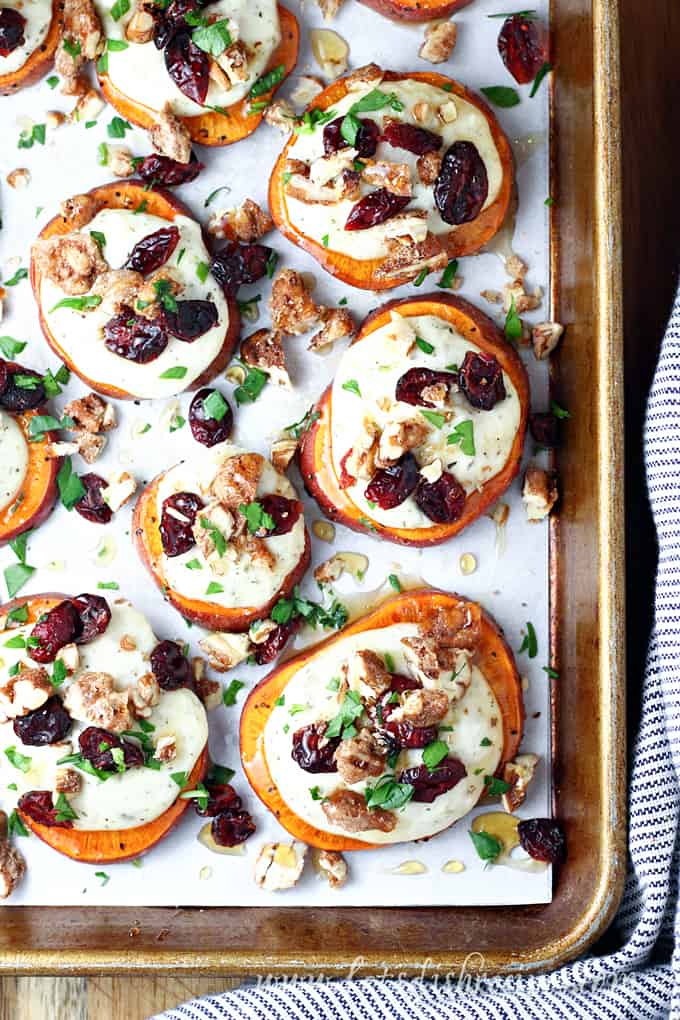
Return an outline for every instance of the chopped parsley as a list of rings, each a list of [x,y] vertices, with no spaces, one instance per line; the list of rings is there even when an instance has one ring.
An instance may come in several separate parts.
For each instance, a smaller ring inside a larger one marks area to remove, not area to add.
[[[284,65],[281,64],[276,66],[270,71],[257,80],[253,85],[249,94],[250,98],[256,98],[270,92],[285,76],[286,70]]]
[[[211,390],[208,396],[202,400],[203,410],[206,418],[218,421],[221,421],[229,410],[229,406],[218,390]]]
[[[536,94],[543,80],[552,69],[552,65],[548,62],[545,62],[538,71],[534,80],[530,93],[530,98],[533,98]]]
[[[22,267],[18,269],[12,277],[4,282],[4,286],[9,287],[16,286],[20,282],[28,278],[28,270]]]
[[[125,137],[125,133],[127,130],[131,130],[131,125],[123,119],[117,116],[115,116],[107,127],[107,133],[110,138],[117,139],[121,139]]]
[[[25,773],[30,771],[32,764],[32,758],[23,755],[17,751],[15,746],[10,746],[3,751],[5,755],[13,767]]]
[[[360,397],[362,396],[360,388],[358,383],[356,379],[351,379],[345,381],[342,385],[342,389],[352,393]]]
[[[538,644],[535,629],[532,623],[528,621],[526,625],[527,630],[518,652],[527,652],[529,658],[535,658],[538,651]]]
[[[9,336],[0,336],[0,353],[5,359],[10,360],[24,350],[28,343],[24,341],[19,341]]]
[[[67,456],[64,460],[57,476],[57,481],[61,502],[68,511],[71,511],[73,507],[85,494],[85,489],[78,475],[73,472],[71,458]]]
[[[443,271],[441,279],[437,284],[438,287],[444,289],[452,287],[458,268],[458,261],[455,259],[451,259],[448,263],[447,267]]]
[[[245,686],[244,682],[234,679],[229,684],[223,691],[222,700],[225,706],[232,706],[236,704],[238,692]]]
[[[295,586],[292,598],[280,599],[274,606],[270,615],[274,622],[280,624],[286,623],[301,616],[309,627],[315,628],[320,625],[326,629],[341,629],[348,620],[348,609],[335,598],[329,608],[300,596],[299,586]]]
[[[422,338],[417,336],[415,342],[418,348],[422,351],[427,354],[432,354],[435,349],[433,345]]]
[[[514,296],[511,300],[511,304],[506,317],[505,326],[505,334],[507,339],[513,341],[520,340],[522,335],[522,323],[516,309]]]
[[[202,25],[194,30],[192,34],[192,42],[200,49],[215,58],[220,56],[233,42],[229,28],[229,18],[224,18],[207,25]]]
[[[387,810],[394,810],[407,804],[412,798],[415,792],[415,787],[410,784],[398,782],[393,775],[385,775],[379,779],[374,787],[366,786],[364,793],[367,809],[380,808]]]
[[[68,308],[78,311],[82,311],[97,307],[102,301],[102,297],[97,295],[87,295],[82,297],[71,297],[62,299],[50,310],[50,314],[61,308]]]
[[[486,793],[491,796],[499,796],[507,792],[510,788],[511,784],[497,777],[487,775],[484,779]]]
[[[201,527],[208,532],[218,554],[221,558],[225,554],[227,547],[227,541],[222,533],[217,526],[206,517],[200,517],[200,523]]]
[[[173,379],[178,380],[184,378],[187,372],[187,368],[184,366],[176,366],[169,368],[159,375],[159,379]]]
[[[320,417],[320,412],[314,411],[311,406],[300,420],[288,426],[284,427],[284,431],[291,433],[292,437],[299,440],[311,427]]]
[[[393,589],[398,592],[402,592],[402,587],[398,577],[396,574],[391,574],[388,576],[388,580]]]
[[[447,419],[445,414],[438,412],[422,409],[419,409],[422,416],[432,425],[437,428],[442,428],[446,422]]]
[[[236,387],[234,391],[234,396],[238,405],[254,402],[258,398],[268,381],[269,377],[266,372],[251,366],[245,366],[247,369],[247,373],[243,383]]]
[[[341,126],[341,135],[350,146],[354,146],[361,123],[358,115],[367,112],[374,112],[388,107],[396,112],[402,111],[404,106],[395,93],[388,93],[378,89],[373,89],[352,105],[343,119]]]
[[[355,691],[349,690],[341,703],[339,712],[328,724],[324,735],[328,740],[339,736],[343,739],[349,739],[357,733],[354,723],[363,713],[364,709],[360,696]]]
[[[469,419],[458,423],[455,427],[453,432],[447,437],[447,445],[454,445],[459,444],[462,453],[466,456],[474,456],[476,452],[474,437],[474,425],[473,420]]]
[[[497,839],[484,831],[476,832],[470,830],[469,833],[476,851],[480,859],[488,863],[493,863],[499,856],[503,848],[501,842]]]
[[[429,744],[423,749],[422,756],[423,762],[429,771],[433,771],[440,762],[447,757],[449,750],[448,746],[445,741],[438,739]]]
[[[520,103],[520,96],[515,88],[503,86],[491,86],[487,87],[483,87],[479,90],[488,98],[490,102],[499,107],[504,108],[512,108]]]
[[[262,537],[269,532],[275,529],[276,523],[273,517],[265,511],[261,503],[254,501],[248,504],[240,504],[238,510],[246,518],[246,522],[250,533]]]

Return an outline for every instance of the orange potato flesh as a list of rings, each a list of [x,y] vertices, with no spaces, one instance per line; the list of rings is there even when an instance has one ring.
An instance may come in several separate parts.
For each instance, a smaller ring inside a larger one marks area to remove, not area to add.
[[[250,101],[247,97],[239,103],[228,107],[225,114],[209,111],[193,116],[181,117],[193,141],[209,146],[225,146],[245,138],[257,128],[263,117],[263,107],[260,112],[248,113]],[[282,5],[278,5],[281,34],[281,41],[269,60],[265,73],[282,64],[285,68],[285,76],[271,90],[257,97],[256,102],[271,100],[274,94],[294,68],[297,62],[299,43],[299,25],[293,14]],[[139,126],[148,129],[158,116],[155,111],[135,101],[116,88],[106,74],[98,74],[103,93],[114,108],[126,119]]]
[[[389,302],[368,316],[353,342],[357,343],[389,322],[391,310],[396,310],[403,316],[433,315],[450,322],[455,330],[482,350],[495,356],[512,381],[518,393],[521,409],[520,423],[507,461],[502,470],[478,489],[468,494],[461,518],[449,524],[434,524],[428,529],[393,528],[372,520],[372,527],[367,527],[365,514],[341,487],[333,465],[331,433],[332,401],[332,387],[327,388],[314,409],[321,415],[303,436],[299,456],[300,468],[305,486],[327,516],[356,531],[383,536],[397,543],[416,546],[427,546],[441,543],[457,534],[481,515],[502,495],[519,471],[529,410],[530,396],[526,372],[518,355],[489,318],[466,301],[451,296],[429,294],[422,297]]]
[[[469,4],[472,0],[360,0],[364,5],[369,7],[389,18],[396,20],[404,20],[414,22],[423,22],[447,17]]]
[[[92,189],[88,194],[92,196],[101,204],[101,208],[135,210],[145,201],[144,210],[149,214],[172,222],[179,214],[193,219],[192,213],[177,199],[167,191],[162,189],[147,190],[142,181],[126,180],[108,184]],[[115,386],[108,381],[91,379],[82,373],[77,365],[63,349],[52,333],[40,301],[41,278],[36,262],[32,259],[30,271],[31,282],[39,310],[41,328],[49,345],[58,357],[88,385],[99,393],[118,399],[136,399],[134,394]],[[240,318],[237,301],[229,296],[227,300],[229,322],[222,346],[216,358],[186,389],[198,390],[225,369],[233,354],[240,335]],[[72,221],[62,216],[57,216],[48,222],[39,235],[43,239],[64,235],[76,229]]]
[[[435,621],[460,606],[460,596],[433,589],[420,589],[394,596],[332,637],[303,651],[276,668],[256,686],[245,703],[240,724],[241,756],[246,775],[256,793],[281,824],[293,837],[318,848],[339,851],[369,849],[377,845],[360,839],[319,830],[298,816],[290,805],[286,803],[274,782],[267,764],[264,743],[264,732],[275,704],[297,672],[333,643],[355,634],[408,622],[417,623],[425,630],[431,628]],[[515,757],[522,738],[524,718],[521,682],[511,651],[494,621],[475,603],[469,602],[467,607],[480,621],[481,632],[475,660],[490,686],[501,710],[503,733],[503,749],[499,769]]]
[[[33,84],[40,80],[52,66],[62,30],[64,4],[63,0],[52,0],[52,19],[46,36],[42,43],[31,53],[27,61],[15,71],[4,75],[0,75],[0,96],[7,96],[11,95],[20,89]]]
[[[446,86],[447,90],[477,107],[486,118],[502,165],[503,174],[499,192],[493,202],[472,221],[453,228],[445,235],[439,237],[450,258],[472,254],[480,250],[500,229],[510,208],[514,185],[513,158],[509,143],[494,115],[485,102],[458,82],[436,72],[415,72],[401,75],[387,70],[383,78],[384,83],[394,82],[404,79],[411,79],[439,87]],[[352,286],[377,291],[390,289],[412,281],[413,274],[384,278],[376,274],[384,259],[359,260],[327,248],[301,232],[289,218],[283,177],[290,148],[295,140],[294,134],[287,142],[273,169],[269,189],[269,207],[276,226],[290,240],[313,256],[327,272]],[[317,96],[308,108],[328,109],[341,100],[348,92],[344,79],[339,79]]]

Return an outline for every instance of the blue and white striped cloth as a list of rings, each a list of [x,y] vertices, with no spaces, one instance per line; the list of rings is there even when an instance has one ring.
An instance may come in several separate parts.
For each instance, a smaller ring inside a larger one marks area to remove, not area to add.
[[[678,844],[680,756],[680,293],[667,331],[649,401],[645,438],[649,495],[658,533],[659,551],[654,631],[649,649],[640,726],[635,745],[630,782],[630,857],[624,897],[616,921],[622,947],[608,956],[588,956],[550,974],[517,980],[489,979],[473,991],[448,988],[423,981],[364,979],[355,981],[248,984],[226,994],[193,1000],[162,1015],[158,1020],[374,1020],[553,1020],[634,1020],[680,1020],[680,948],[675,945],[675,931],[680,929],[677,882],[679,867]]]

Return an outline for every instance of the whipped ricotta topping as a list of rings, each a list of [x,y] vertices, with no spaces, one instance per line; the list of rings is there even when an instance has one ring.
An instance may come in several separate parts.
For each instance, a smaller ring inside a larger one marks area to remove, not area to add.
[[[388,421],[417,418],[426,421],[418,407],[395,400],[395,388],[400,377],[411,368],[422,367],[437,371],[461,367],[467,351],[479,351],[478,347],[462,337],[447,320],[429,315],[402,318],[433,351],[428,354],[415,344],[408,355],[404,357],[402,340],[395,338],[395,326],[390,322],[348,348],[342,358],[333,384],[331,429],[333,466],[339,478],[342,461],[358,435],[365,415],[373,419],[380,428]],[[517,391],[508,375],[503,373],[506,395],[490,412],[472,407],[463,394],[453,387],[445,407],[425,410],[438,416],[444,410],[452,412],[452,418],[440,427],[430,422],[426,442],[411,451],[421,468],[440,458],[444,470],[449,470],[469,494],[482,486],[502,470],[508,459],[520,423],[521,409]],[[364,495],[368,481],[360,479],[345,491],[367,519],[392,527],[416,529],[432,527],[433,523],[420,509],[411,495],[398,507],[386,510],[368,503]],[[472,421],[475,456],[465,456],[459,444],[448,444],[448,438],[460,423]],[[352,388],[344,388],[353,381],[358,382],[360,395]]]
[[[152,39],[146,43],[134,43],[126,39],[125,29],[133,15],[135,7],[133,2],[129,13],[116,21],[111,16],[112,4],[95,2],[95,7],[101,19],[107,38],[127,42],[127,49],[108,52],[108,76],[113,85],[137,104],[157,113],[169,101],[175,113],[181,116],[200,115],[209,107],[228,107],[240,102],[249,92],[256,80],[264,73],[270,58],[280,41],[280,28],[276,0],[218,0],[200,8],[200,16],[213,20],[228,20],[232,42],[242,41],[248,49],[248,77],[246,81],[236,83],[227,91],[211,80],[204,107],[196,103],[179,90],[167,72],[163,51],[157,49]]]
[[[28,445],[21,429],[15,419],[4,410],[0,409],[0,511],[10,505],[16,498],[25,480],[28,468],[29,454]]]
[[[176,800],[180,787],[171,777],[173,773],[191,772],[207,741],[208,729],[205,708],[191,691],[182,689],[174,691],[161,691],[160,701],[146,721],[155,728],[147,735],[155,742],[164,735],[175,734],[177,754],[173,761],[161,764],[158,770],[145,767],[133,768],[104,780],[80,771],[82,783],[80,793],[67,795],[69,803],[78,816],[73,822],[74,828],[88,830],[112,830],[132,828],[154,820],[165,812]],[[92,642],[79,646],[80,662],[74,677],[66,679],[58,692],[63,695],[75,678],[87,671],[103,671],[113,676],[115,690],[125,690],[135,683],[140,676],[150,671],[149,655],[158,642],[146,618],[130,604],[122,600],[110,605],[112,616],[107,630]],[[0,726],[0,782],[6,791],[10,784],[16,785],[15,798],[31,790],[54,790],[57,761],[72,752],[64,743],[37,747],[22,744],[9,722]],[[22,661],[34,666],[24,648],[8,647],[6,642],[30,635],[32,624],[0,633],[0,683],[8,676],[13,666]],[[14,767],[4,752],[11,746],[30,761],[27,772]],[[78,735],[91,724],[75,720],[66,739],[78,751]],[[126,635],[137,646],[131,650],[121,647],[121,640]]]
[[[274,565],[244,555],[234,559],[228,556],[220,560],[220,573],[215,572],[197,546],[176,557],[163,556],[160,568],[168,586],[184,597],[232,608],[251,608],[263,605],[274,596],[290,573],[294,570],[303,554],[305,546],[305,526],[302,514],[288,534],[262,539],[275,558]],[[184,491],[195,492],[207,503],[211,500],[210,487],[223,464],[231,457],[245,451],[226,443],[217,445],[191,460],[181,462],[166,472],[159,482],[157,494],[157,511],[159,519],[163,502],[169,495]],[[275,493],[291,499],[297,499],[297,493],[286,477],[280,474],[265,459],[256,497]],[[206,593],[212,581],[224,590]]]
[[[48,33],[52,18],[52,0],[13,0],[13,2],[3,2],[1,7],[9,7],[18,11],[25,18],[24,35],[24,43],[18,47],[6,56],[0,56],[0,77],[18,71],[26,62],[34,51],[42,44]]]
[[[503,174],[502,164],[486,117],[477,106],[438,87],[411,79],[396,82],[385,82],[377,86],[382,92],[395,94],[404,107],[400,112],[388,107],[378,111],[358,114],[359,118],[373,120],[381,126],[387,118],[431,130],[443,138],[441,155],[456,141],[469,141],[475,145],[485,165],[488,181],[488,193],[484,209],[494,202],[500,190]],[[355,200],[344,200],[332,205],[308,204],[287,195],[285,199],[289,219],[297,230],[328,248],[360,260],[380,259],[387,255],[386,235],[391,221],[362,230],[346,231],[344,227]],[[446,234],[456,229],[442,220],[435,206],[432,186],[423,184],[419,179],[416,167],[418,156],[380,141],[373,160],[407,164],[411,171],[413,197],[405,211],[426,210],[428,230],[436,234]],[[288,151],[289,158],[310,162],[324,155],[322,124],[309,134],[300,132]],[[376,85],[350,92],[332,107],[336,116],[342,116]],[[426,103],[433,111],[432,122],[421,123],[414,118],[413,110],[417,103]],[[437,116],[438,109],[448,103],[455,103],[456,117],[451,123],[443,123]],[[362,196],[375,189],[362,182]]]
[[[41,281],[40,302],[48,325],[57,342],[83,375],[94,381],[108,382],[141,398],[169,397],[186,389],[216,358],[222,346],[229,319],[228,307],[223,292],[210,274],[203,283],[198,274],[210,261],[199,223],[179,214],[172,222],[179,230],[179,240],[172,255],[162,268],[168,270],[183,285],[179,300],[203,299],[213,301],[219,314],[217,324],[190,344],[170,336],[167,346],[158,358],[143,365],[130,361],[106,348],[101,330],[114,313],[105,298],[97,307],[84,311],[55,306],[66,296],[60,287],[45,277]],[[99,232],[107,239],[102,253],[112,269],[121,268],[134,245],[147,236],[169,224],[166,220],[151,214],[118,209],[103,209],[83,229],[82,233]],[[167,377],[168,372],[183,366],[187,371],[179,378]]]
[[[339,639],[315,655],[297,671],[285,689],[283,703],[274,707],[264,732],[265,756],[270,773],[283,799],[299,817],[322,831],[348,835],[374,843],[393,843],[431,836],[464,816],[473,808],[484,789],[484,777],[494,773],[501,759],[503,740],[499,706],[487,681],[473,660],[470,686],[461,700],[452,706],[440,725],[439,738],[447,743],[450,755],[460,758],[468,774],[452,789],[436,798],[431,804],[410,802],[396,811],[397,823],[391,833],[374,830],[353,834],[330,824],[322,808],[321,799],[344,785],[337,773],[310,774],[299,767],[291,756],[294,731],[321,720],[330,720],[338,714],[338,694],[329,688],[329,680],[340,675],[341,666],[354,651],[367,649],[392,658],[396,672],[408,675],[409,671],[402,653],[401,638],[420,635],[418,625],[408,623],[369,631]],[[422,750],[401,750],[394,772],[422,764]],[[346,788],[363,793],[368,783],[361,781]],[[318,787],[318,800],[311,796],[310,787]]]

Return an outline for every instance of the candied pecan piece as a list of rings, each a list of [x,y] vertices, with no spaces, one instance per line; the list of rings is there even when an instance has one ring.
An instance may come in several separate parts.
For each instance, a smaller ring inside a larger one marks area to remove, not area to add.
[[[250,198],[246,198],[241,205],[224,213],[211,217],[209,232],[219,237],[227,237],[249,244],[255,243],[262,237],[273,229],[274,225],[269,213],[264,210]]]
[[[341,741],[335,753],[335,760],[338,772],[343,780],[350,785],[357,783],[368,777],[378,777],[383,773],[387,757],[386,751],[382,748],[369,729],[361,729],[355,737]]]
[[[340,737],[328,739],[324,736],[327,726],[326,722],[321,722],[308,725],[297,730],[293,735],[293,743],[291,756],[301,769],[307,772],[315,774],[324,773],[332,773],[338,770],[334,755],[340,744]]]
[[[525,505],[528,521],[537,522],[542,520],[549,515],[557,501],[559,496],[556,477],[554,472],[543,469],[531,463],[526,470],[522,491],[522,498]]]
[[[42,667],[28,668],[20,666],[19,672],[12,676],[6,675],[0,683],[0,717],[4,720],[22,717],[44,705],[52,693],[52,685],[46,670]]]
[[[420,727],[435,726],[445,718],[449,708],[449,698],[447,693],[442,690],[416,689],[405,693],[401,707],[401,717],[415,726]]]
[[[457,39],[457,27],[455,23],[450,21],[429,24],[425,30],[424,41],[419,50],[420,58],[434,64],[442,63],[448,60],[454,50]]]
[[[443,221],[454,226],[472,221],[480,214],[488,195],[488,180],[485,165],[477,149],[473,143],[465,141],[455,141],[444,154],[440,171],[434,186],[434,194],[435,204]]]
[[[308,331],[319,322],[320,309],[311,297],[304,279],[300,273],[294,270],[286,269],[278,272],[273,282],[270,306],[273,326],[277,330],[290,335],[299,335]]]
[[[368,809],[366,805],[365,797],[358,792],[345,789],[338,789],[322,802],[321,807],[329,822],[347,832],[362,832],[374,829],[383,832],[391,832],[397,824],[397,817],[394,813],[380,808]]]
[[[423,184],[430,185],[434,184],[441,170],[442,158],[437,152],[428,152],[418,158],[416,166],[419,179]]]
[[[353,336],[356,329],[354,321],[348,310],[344,308],[327,308],[321,305],[320,312],[321,330],[313,336],[309,344],[308,350],[318,350],[331,344],[340,339]]]
[[[211,486],[212,492],[220,503],[227,508],[237,510],[241,503],[250,504],[256,497],[258,484],[263,470],[264,460],[261,455],[253,453],[246,453],[229,457],[222,465]]]
[[[163,107],[149,130],[150,140],[155,149],[164,157],[177,163],[185,165],[189,164],[192,157],[190,136],[188,130],[181,120],[174,114],[170,103],[166,103]]]
[[[99,246],[92,236],[76,232],[51,238],[38,240],[33,246],[32,253],[39,273],[51,281],[69,296],[80,296],[89,292],[99,274],[110,269],[102,254]]]
[[[282,333],[278,330],[260,329],[243,340],[241,344],[241,356],[244,362],[267,373],[273,383],[290,388],[291,384],[290,378],[286,367],[285,354],[282,341]]]
[[[110,674],[103,672],[84,672],[71,685],[66,692],[64,703],[72,718],[82,721],[94,723],[98,726],[121,733],[130,728],[131,719],[128,707],[128,691],[115,691],[114,680]]]
[[[482,410],[491,410],[498,402],[506,397],[502,368],[494,355],[468,350],[458,374],[458,381],[460,388],[471,405]]]

